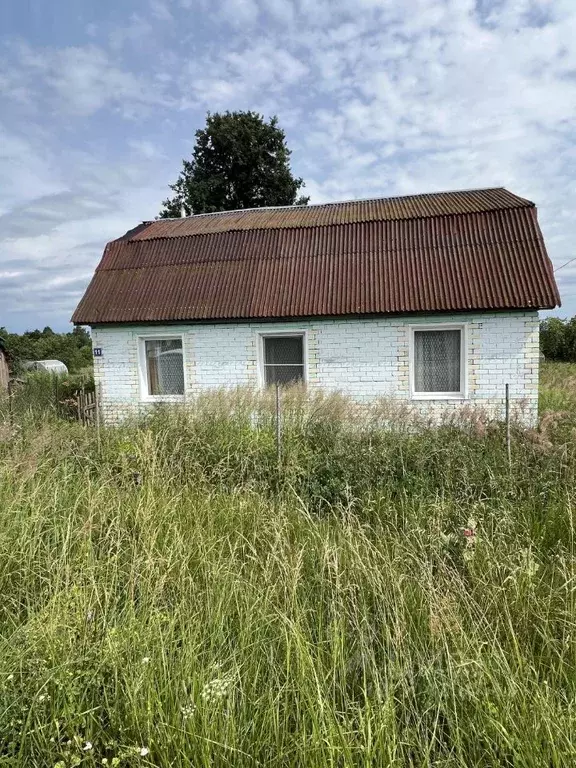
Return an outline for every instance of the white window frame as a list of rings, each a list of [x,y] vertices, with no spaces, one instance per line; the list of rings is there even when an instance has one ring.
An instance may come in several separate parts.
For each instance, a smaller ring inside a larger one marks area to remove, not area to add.
[[[266,389],[265,366],[265,339],[271,338],[294,337],[302,339],[303,357],[303,384],[306,386],[308,382],[308,338],[306,330],[294,329],[296,330],[261,332],[258,336],[258,382],[261,389]]]
[[[435,323],[437,324],[410,324],[409,360],[410,398],[416,400],[463,400],[468,398],[468,373],[467,369],[468,363],[467,325],[465,323],[457,324]],[[415,387],[415,332],[422,331],[442,331],[459,330],[461,334],[460,357],[460,392],[416,392]]]
[[[186,360],[184,338],[182,334],[168,333],[157,332],[138,336],[138,369],[140,389],[140,401],[145,402],[183,402],[185,398],[186,386]],[[184,386],[184,393],[181,395],[150,395],[148,387],[148,377],[146,353],[145,345],[146,341],[158,341],[160,340],[180,340],[182,344],[182,355]]]

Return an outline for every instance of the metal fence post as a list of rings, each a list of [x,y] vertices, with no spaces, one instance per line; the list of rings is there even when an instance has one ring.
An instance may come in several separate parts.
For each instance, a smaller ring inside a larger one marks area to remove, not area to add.
[[[511,446],[510,423],[510,387],[509,383],[506,383],[505,388],[505,409],[506,431],[506,443],[508,462],[509,467],[511,467]]]
[[[280,386],[278,382],[276,382],[276,446],[277,460],[278,470],[281,466],[281,418],[280,395]]]
[[[9,379],[8,384],[8,388],[9,410],[9,421],[10,427],[13,427],[14,418],[13,409],[13,381]]]
[[[95,416],[97,435],[97,441],[98,453],[101,454],[101,439],[100,428],[101,424],[100,403],[100,384],[97,380],[95,383]]]

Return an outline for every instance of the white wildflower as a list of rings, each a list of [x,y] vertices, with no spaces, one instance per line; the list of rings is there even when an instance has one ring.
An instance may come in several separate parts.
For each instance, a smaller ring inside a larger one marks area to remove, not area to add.
[[[193,716],[193,715],[196,710],[196,705],[192,702],[181,707],[181,712],[184,719],[188,719]]]
[[[83,748],[84,751],[91,751],[93,748],[93,746],[91,742],[87,740]]]
[[[226,696],[231,685],[232,681],[230,677],[226,677],[222,678],[217,678],[206,683],[203,687],[201,694],[202,700],[208,703],[214,703]]]
[[[140,756],[144,757],[148,755],[149,753],[149,749],[146,747],[142,747],[140,750]]]
[[[143,657],[141,661],[142,664],[145,665],[150,663],[150,657],[149,657],[145,656],[147,657]]]

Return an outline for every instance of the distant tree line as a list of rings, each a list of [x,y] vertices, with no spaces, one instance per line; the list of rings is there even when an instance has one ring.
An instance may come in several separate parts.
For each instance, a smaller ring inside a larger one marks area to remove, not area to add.
[[[56,333],[48,326],[41,331],[37,329],[20,334],[10,333],[4,328],[0,326],[0,336],[3,340],[6,350],[12,374],[17,375],[23,372],[25,361],[30,361],[52,359],[61,360],[68,368],[70,373],[74,373],[92,365],[92,352],[90,335],[84,328],[76,327],[69,333]]]
[[[541,322],[540,327],[540,348],[546,359],[554,361],[576,362],[576,317],[569,319],[563,319],[552,317]]]

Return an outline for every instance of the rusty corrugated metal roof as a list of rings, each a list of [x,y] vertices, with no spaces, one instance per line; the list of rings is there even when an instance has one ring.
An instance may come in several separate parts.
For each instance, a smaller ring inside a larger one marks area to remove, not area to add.
[[[173,219],[163,219],[147,222],[148,226],[133,235],[133,239],[144,240],[168,237],[184,237],[193,235],[242,230],[298,228],[380,221],[400,220],[503,209],[514,207],[533,207],[533,203],[515,195],[502,188],[472,190],[342,202],[303,206],[291,206],[238,210]]]
[[[290,208],[255,209],[144,223],[107,246],[100,264],[72,320],[84,324],[268,318],[534,308],[552,308],[560,301],[533,204],[500,188]]]

